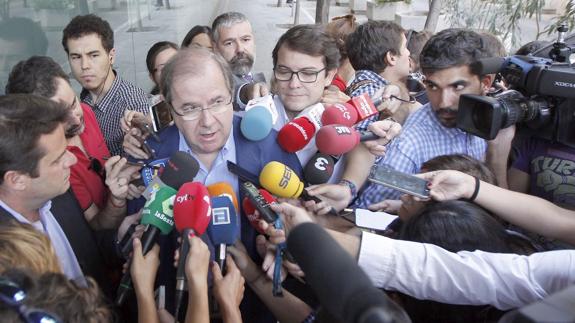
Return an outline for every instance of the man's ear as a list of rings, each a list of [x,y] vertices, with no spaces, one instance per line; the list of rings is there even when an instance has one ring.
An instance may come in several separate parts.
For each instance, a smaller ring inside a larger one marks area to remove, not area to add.
[[[332,82],[337,72],[337,68],[334,68],[334,69],[327,71],[324,87],[325,87],[329,86]]]
[[[483,95],[487,94],[492,86],[493,82],[495,78],[496,74],[488,74],[481,77],[480,78],[482,94]]]
[[[113,65],[115,62],[115,48],[112,48],[108,54],[110,59],[110,65]]]
[[[10,190],[22,191],[26,189],[29,185],[31,179],[28,174],[24,174],[20,172],[10,170],[12,171],[7,171],[4,175],[3,179],[3,183],[2,185]]]
[[[395,66],[397,63],[397,56],[391,53],[391,51],[387,51],[384,58],[387,66]]]

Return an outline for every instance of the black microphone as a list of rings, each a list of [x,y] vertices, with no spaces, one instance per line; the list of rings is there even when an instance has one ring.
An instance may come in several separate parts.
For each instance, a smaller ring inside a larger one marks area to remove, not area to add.
[[[310,185],[321,184],[327,183],[334,171],[334,159],[329,155],[318,152],[309,160],[305,167],[303,172],[305,181]]]
[[[173,229],[174,223],[172,209],[166,209],[164,206],[167,200],[170,205],[174,205],[168,201],[174,197],[181,185],[188,181],[192,181],[199,169],[199,164],[191,155],[178,151],[171,156],[166,166],[161,174],[149,184],[146,190],[150,190],[151,197],[143,207],[141,223],[148,226],[142,236],[142,251],[144,255],[152,248],[159,234],[168,234]],[[124,302],[128,293],[132,288],[132,283],[129,269],[122,277],[117,293],[115,303],[119,306]]]
[[[402,308],[389,299],[383,292],[374,287],[367,275],[363,272],[349,254],[342,249],[334,239],[330,237],[328,233],[315,223],[304,223],[294,228],[287,239],[288,249],[306,275],[306,281],[317,296],[322,306],[332,315],[343,322],[360,323],[410,322],[409,318]]]

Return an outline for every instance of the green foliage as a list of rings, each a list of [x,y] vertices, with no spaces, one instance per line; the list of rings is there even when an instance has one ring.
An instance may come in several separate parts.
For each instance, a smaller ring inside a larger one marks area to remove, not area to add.
[[[541,11],[544,5],[545,0],[526,0],[522,1],[508,0],[487,0],[475,1],[445,0],[443,8],[448,17],[450,23],[452,27],[459,27],[486,30],[500,37],[504,41],[510,41],[514,47],[519,45],[520,39],[519,40],[520,30],[519,23],[522,19],[535,17],[537,22],[537,30],[539,34],[539,27],[538,23],[540,19]]]
[[[66,9],[73,8],[74,6],[74,0],[33,0],[33,7],[36,9]]]
[[[556,32],[557,28],[562,24],[566,25],[569,31],[573,31],[575,24],[575,1],[568,1],[566,5],[565,4],[565,9],[563,14],[552,19],[552,23],[547,26],[544,31],[538,34],[546,33],[549,35]]]

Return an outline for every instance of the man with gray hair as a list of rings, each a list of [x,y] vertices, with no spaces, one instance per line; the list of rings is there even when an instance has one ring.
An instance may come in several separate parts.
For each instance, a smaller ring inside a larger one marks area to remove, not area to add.
[[[252,27],[246,16],[238,12],[229,12],[221,14],[214,19],[212,26],[214,50],[221,55],[230,65],[234,78],[234,101],[236,110],[244,107],[243,101],[245,103],[251,98],[268,94],[268,90],[265,84],[266,81],[263,73],[253,73],[252,70],[256,55],[256,49]],[[249,86],[242,86],[247,83]]]
[[[283,151],[276,143],[276,134],[275,130],[263,140],[256,142],[248,141],[240,132],[240,117],[234,115],[232,107],[233,77],[229,66],[221,56],[203,48],[189,48],[180,50],[163,69],[161,83],[166,102],[170,105],[175,124],[159,133],[160,141],[150,141],[149,145],[155,152],[157,158],[165,158],[177,151],[188,153],[199,162],[200,168],[193,181],[209,185],[220,182],[225,182],[231,185],[237,196],[242,200],[244,196],[239,189],[241,183],[238,177],[227,169],[227,162],[231,161],[252,174],[259,174],[268,162],[276,160],[293,169],[299,177],[302,172],[296,155]],[[255,248],[256,232],[249,223],[247,216],[241,216],[240,230],[241,240],[252,258],[261,260]],[[256,322],[261,315],[263,306],[248,291],[241,310],[245,321]],[[166,285],[168,289],[175,290],[175,271],[171,260],[162,265],[158,279],[160,285]],[[160,240],[162,252],[171,255],[176,247],[174,237],[162,238]],[[135,211],[144,205],[144,199],[129,202],[129,211]],[[215,254],[213,244],[207,235],[203,236],[210,249],[211,255]],[[171,309],[172,304],[167,304],[166,308]]]

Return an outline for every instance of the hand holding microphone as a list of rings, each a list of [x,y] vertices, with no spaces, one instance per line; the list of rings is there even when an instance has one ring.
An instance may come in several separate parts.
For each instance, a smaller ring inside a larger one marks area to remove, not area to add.
[[[365,141],[364,144],[373,155],[378,156],[383,156],[385,153],[387,143],[388,144],[396,137],[400,134],[402,128],[400,124],[390,119],[378,121],[372,123],[368,126],[368,130],[374,134],[378,136],[378,139]]]
[[[176,310],[175,314],[177,318],[185,286],[185,267],[190,247],[188,237],[191,236],[201,236],[205,231],[210,221],[212,213],[211,205],[207,189],[203,184],[196,182],[188,183],[181,186],[176,195],[173,208],[176,227],[181,234],[180,258],[177,265],[176,284]]]

